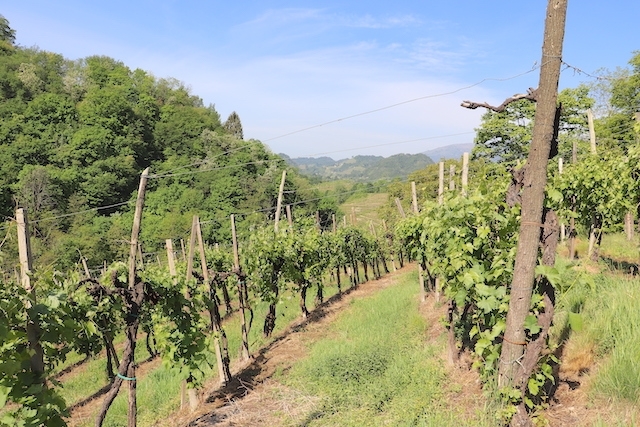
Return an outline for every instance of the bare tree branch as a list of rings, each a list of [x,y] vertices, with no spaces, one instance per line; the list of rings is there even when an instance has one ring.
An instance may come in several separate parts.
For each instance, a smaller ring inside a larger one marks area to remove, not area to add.
[[[462,107],[470,109],[475,109],[479,107],[483,107],[488,109],[499,113],[505,110],[506,106],[511,103],[521,99],[527,99],[536,102],[537,89],[529,88],[526,94],[516,94],[506,99],[501,105],[497,106],[492,106],[486,103],[478,103],[470,101],[463,101],[461,104]]]

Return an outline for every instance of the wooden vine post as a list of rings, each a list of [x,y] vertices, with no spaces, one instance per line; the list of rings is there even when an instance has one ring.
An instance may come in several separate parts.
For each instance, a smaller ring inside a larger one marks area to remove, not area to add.
[[[444,162],[439,162],[439,177],[438,200],[438,204],[443,206],[444,200],[444,166],[445,166]],[[440,277],[435,277],[434,287],[435,301],[440,303],[441,291],[441,286]]]
[[[461,192],[463,196],[467,195],[468,180],[469,164],[469,154],[470,153],[467,152],[463,153],[462,165],[461,186]]]
[[[587,113],[588,124],[590,140],[590,150],[591,154],[595,155],[597,154],[596,141],[596,136],[595,131],[593,114],[591,109],[589,108],[586,113]]]
[[[117,375],[113,382],[109,391],[106,396],[95,423],[96,427],[101,427],[110,406],[117,395],[123,381],[127,381],[129,390],[128,427],[135,427],[137,420],[135,351],[137,332],[140,320],[139,316],[145,296],[144,282],[136,280],[136,258],[138,247],[142,216],[144,206],[146,185],[149,172],[149,167],[142,172],[138,190],[131,236],[130,247],[126,305],[127,309],[125,334],[126,340],[122,358]]]
[[[291,231],[293,228],[293,223],[291,206],[292,205],[288,204],[286,206],[286,214],[288,222],[289,228]]]
[[[282,172],[282,176],[278,194],[276,210],[275,215],[274,228],[276,232],[278,231],[279,221],[282,206],[282,202],[285,182],[286,178],[286,169]]]
[[[170,275],[173,277],[177,277],[177,273],[175,261],[175,257],[172,239],[166,239],[165,243],[167,254],[167,260],[169,268]]]
[[[420,291],[420,300],[425,303],[427,294],[426,294],[424,278],[424,271],[421,259],[418,259],[418,271]],[[417,193],[416,186],[414,181],[411,182],[412,202],[412,208],[414,213],[418,216],[419,211],[417,199]]]
[[[454,191],[455,189],[455,172],[456,168],[455,164],[451,164],[449,168],[449,190]]]
[[[520,384],[529,378],[523,378],[524,368],[521,364],[526,345],[525,320],[530,311],[541,232],[545,187],[547,180],[547,166],[556,129],[558,85],[562,60],[562,52],[567,6],[567,0],[549,0],[546,15],[539,86],[536,95],[537,106],[535,113],[532,142],[524,176],[522,199],[521,221],[505,331],[500,358],[498,382],[499,386],[509,386],[519,388]]]
[[[241,327],[242,341],[242,357],[244,361],[249,360],[250,355],[249,351],[248,330],[246,320],[246,312],[247,302],[245,298],[247,294],[246,289],[246,283],[244,278],[239,275],[238,280],[238,294],[239,302]],[[239,255],[235,221],[235,217],[232,213],[230,217],[231,224],[234,265],[234,270],[238,275],[240,272]]]
[[[403,207],[399,198],[395,198],[395,203],[401,217],[402,218],[406,218],[406,215],[404,211]]]
[[[18,208],[16,212],[18,243],[20,266],[20,281],[22,286],[29,294],[29,298],[27,302],[27,308],[31,308],[36,302],[36,297],[35,288],[31,285],[32,259],[27,211],[22,208]],[[38,383],[44,384],[45,380],[44,352],[40,342],[40,337],[41,333],[39,325],[29,316],[26,327],[27,335],[29,346],[33,353],[30,359],[30,367],[32,372],[37,378]]]

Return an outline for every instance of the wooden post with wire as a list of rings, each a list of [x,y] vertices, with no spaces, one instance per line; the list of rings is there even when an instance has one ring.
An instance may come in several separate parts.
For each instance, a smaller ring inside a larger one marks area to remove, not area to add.
[[[16,215],[18,244],[20,268],[20,281],[22,286],[29,294],[26,305],[28,309],[36,304],[36,298],[35,289],[32,285],[31,281],[32,267],[32,254],[30,242],[30,238],[29,225],[27,211],[22,208],[17,208]],[[40,342],[41,331],[39,326],[30,316],[27,320],[26,330],[29,347],[33,353],[30,359],[30,367],[32,372],[37,378],[37,383],[45,385],[44,352]]]
[[[215,299],[210,297],[210,305],[211,303],[210,315],[211,327],[215,335],[214,340],[214,346],[218,368],[219,381],[221,386],[227,385],[231,380],[231,375],[229,367],[229,363],[228,344],[226,335],[221,325],[221,317]],[[202,275],[205,286],[210,296],[214,295],[211,289],[211,283],[206,258],[205,248],[199,218],[196,216],[194,221],[196,225],[196,234],[201,265]]]
[[[424,278],[424,273],[421,259],[418,259],[418,269],[420,292],[420,298],[422,302],[426,302],[426,294]],[[419,211],[417,199],[417,195],[416,186],[414,181],[412,181],[411,184],[412,198],[412,202],[413,212],[417,215]]]
[[[283,195],[285,182],[286,180],[286,169],[282,172],[282,176],[278,194],[275,216],[274,228],[276,232],[278,231],[280,214],[281,212]]]
[[[286,214],[288,222],[289,228],[291,230],[293,230],[293,223],[291,206],[292,205],[288,204],[286,206]]]
[[[449,190],[454,191],[456,186],[455,183],[455,172],[456,168],[455,164],[451,164],[449,168]]]
[[[470,153],[467,152],[463,153],[462,168],[461,183],[462,191],[462,195],[465,196],[467,195],[468,180],[469,164],[469,154]]]

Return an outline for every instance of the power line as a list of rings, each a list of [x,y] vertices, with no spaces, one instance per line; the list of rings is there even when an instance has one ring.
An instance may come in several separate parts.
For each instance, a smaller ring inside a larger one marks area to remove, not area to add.
[[[264,140],[263,142],[267,142],[320,127],[358,117],[371,114],[400,106],[422,100],[445,96],[457,93],[474,87],[488,81],[506,81],[514,79],[530,73],[541,67],[538,65],[534,65],[531,69],[513,76],[505,78],[485,78],[475,83],[450,91],[418,97],[397,103],[355,114],[343,117],[307,127]]]
[[[73,212],[50,217],[48,217],[33,221],[30,221],[30,223],[36,223],[48,221],[77,215],[94,211],[98,211],[112,208],[121,206],[127,204],[133,203],[133,201],[126,201],[118,203],[89,209],[81,211]]]

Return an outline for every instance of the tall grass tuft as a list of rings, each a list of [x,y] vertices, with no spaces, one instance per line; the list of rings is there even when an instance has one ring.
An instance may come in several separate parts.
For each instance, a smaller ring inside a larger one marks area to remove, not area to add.
[[[570,343],[574,352],[585,348],[592,354],[591,360],[601,360],[600,365],[594,375],[593,390],[597,395],[640,403],[640,280],[617,275],[596,275],[589,286],[578,284],[567,289],[559,296],[561,306],[555,322],[567,325],[568,312],[579,313],[580,318],[579,327],[571,333]],[[571,364],[571,357],[576,355],[566,354]]]

